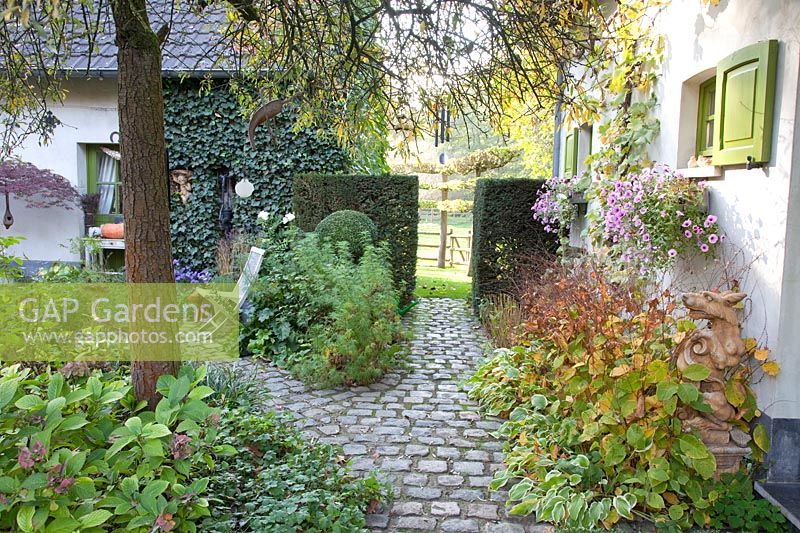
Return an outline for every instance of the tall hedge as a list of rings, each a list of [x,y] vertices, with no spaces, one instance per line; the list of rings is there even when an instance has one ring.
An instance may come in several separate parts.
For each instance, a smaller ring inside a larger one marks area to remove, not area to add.
[[[296,176],[294,180],[293,204],[298,223],[302,230],[312,231],[321,220],[333,212],[348,209],[365,213],[377,226],[379,239],[387,241],[391,247],[394,278],[403,302],[410,301],[414,293],[417,247],[418,205],[418,180],[417,176],[391,175],[346,175],[309,174]]]
[[[256,138],[257,150],[251,150],[247,138],[247,117],[243,116],[236,96],[230,92],[226,83],[222,81],[201,87],[197,80],[164,80],[165,108],[165,131],[171,167],[186,168],[193,172],[191,195],[184,205],[178,195],[172,194],[171,215],[174,255],[181,263],[196,269],[216,267],[216,247],[221,235],[218,218],[221,201],[219,179],[223,169],[228,168],[232,176],[249,179],[256,188],[251,198],[234,198],[234,228],[247,230],[254,227],[258,212],[262,210],[282,215],[291,209],[292,178],[296,173],[315,172],[341,172],[348,166],[347,158],[332,136],[325,136],[309,130],[293,132],[294,116],[287,110],[266,125],[259,126]]]
[[[544,180],[514,179],[490,179],[484,178],[477,181],[473,211],[473,236],[471,265],[473,304],[476,310],[482,299],[491,294],[512,292],[515,277],[519,272],[519,268],[535,263],[536,256],[555,253],[558,245],[555,235],[545,232],[542,225],[533,218],[531,209],[543,184]]]

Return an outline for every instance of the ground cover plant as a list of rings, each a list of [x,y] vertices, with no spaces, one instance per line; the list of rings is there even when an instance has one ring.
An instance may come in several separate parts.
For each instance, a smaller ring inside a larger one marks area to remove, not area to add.
[[[16,365],[4,368],[0,374],[0,489],[0,529],[26,531],[101,531],[118,528],[141,532],[178,530],[195,532],[197,522],[209,513],[206,491],[215,458],[235,451],[217,443],[216,411],[203,400],[212,390],[199,385],[204,373],[184,367],[178,376],[161,376],[157,387],[163,398],[153,412],[144,410],[144,404],[134,401],[129,380],[114,372],[96,373],[89,376],[65,378],[64,374],[48,371],[36,374],[29,369]]]
[[[388,251],[385,245],[363,243],[363,254],[358,261],[352,256],[348,242],[323,242],[314,234],[305,234],[276,220],[266,223],[263,245],[266,251],[261,277],[256,285],[252,299],[253,308],[246,319],[243,339],[249,351],[291,371],[306,382],[325,386],[370,383],[380,378],[386,370],[399,364],[401,349],[398,343],[403,335],[398,313],[398,293],[394,289]]]
[[[373,476],[352,478],[338,448],[307,441],[288,417],[274,412],[251,414],[263,395],[253,381],[246,382],[233,371],[203,366],[183,366],[177,376],[162,376],[157,386],[163,397],[153,412],[133,398],[127,367],[70,363],[58,371],[41,364],[36,370],[16,364],[0,371],[0,530],[28,532],[39,531],[56,532],[126,530],[137,532],[198,531],[363,531],[365,515],[389,490]]]
[[[498,433],[507,440],[507,469],[497,474],[490,487],[496,489],[516,480],[508,495],[516,514],[536,513],[537,519],[571,527],[611,527],[622,519],[646,518],[665,528],[705,527],[725,518],[717,510],[726,493],[712,481],[717,462],[696,433],[684,433],[680,419],[689,408],[702,412],[710,411],[698,389],[698,382],[706,377],[709,369],[693,364],[681,373],[670,360],[675,347],[695,326],[693,322],[679,318],[669,292],[647,296],[636,282],[611,282],[599,271],[587,266],[572,270],[554,270],[529,288],[523,303],[526,332],[512,349],[498,349],[470,380],[471,393],[490,413],[509,418]],[[747,384],[750,370],[741,367],[730,393],[738,409],[736,424],[746,432],[757,411],[754,395]],[[770,445],[757,425],[751,447],[758,458]],[[749,355],[755,355],[755,342],[748,342]]]

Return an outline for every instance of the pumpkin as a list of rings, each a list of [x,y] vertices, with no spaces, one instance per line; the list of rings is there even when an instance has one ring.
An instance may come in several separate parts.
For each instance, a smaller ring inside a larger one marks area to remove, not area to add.
[[[101,237],[109,239],[122,239],[124,236],[124,223],[107,223],[100,226]]]

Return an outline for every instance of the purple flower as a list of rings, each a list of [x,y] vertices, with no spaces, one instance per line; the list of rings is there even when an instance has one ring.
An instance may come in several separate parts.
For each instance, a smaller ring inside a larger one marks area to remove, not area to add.
[[[21,468],[25,469],[29,469],[33,467],[35,463],[31,452],[26,446],[20,449],[18,456],[18,463]]]
[[[704,233],[704,230],[700,227],[696,225],[692,227],[695,234],[700,235]]]
[[[645,233],[642,237],[642,239],[644,242],[648,242],[650,241],[650,237],[649,234]]]
[[[178,260],[173,260],[174,272],[176,282],[201,283],[209,283],[213,277],[212,272],[207,269],[196,271],[188,267],[182,266],[179,264]]]
[[[692,232],[690,230],[686,230],[684,233],[685,237],[687,238],[691,238],[692,236]]]
[[[717,217],[713,215],[708,215],[703,225],[707,228],[714,224],[717,220]]]
[[[674,258],[677,256],[677,252],[675,249],[671,249],[667,251],[669,258]]]
[[[709,251],[709,247],[707,244],[703,243],[701,244],[700,245],[700,250],[704,253],[708,252]]]
[[[708,237],[708,242],[712,244],[713,244],[717,243],[719,239],[717,235],[712,233]]]
[[[692,224],[692,223],[691,219],[687,219],[682,223],[682,227],[687,228],[691,226]]]

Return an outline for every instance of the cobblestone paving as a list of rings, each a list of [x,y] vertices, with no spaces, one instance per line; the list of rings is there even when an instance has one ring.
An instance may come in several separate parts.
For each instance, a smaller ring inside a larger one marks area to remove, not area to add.
[[[297,415],[299,424],[310,437],[342,445],[355,471],[367,471],[377,468],[394,484],[394,501],[376,514],[368,515],[368,525],[375,531],[421,531],[508,533],[551,532],[551,527],[537,524],[530,518],[508,517],[503,503],[507,494],[503,492],[489,494],[486,488],[494,472],[502,468],[501,443],[488,434],[499,426],[499,419],[481,418],[476,403],[468,399],[459,385],[460,380],[470,375],[486,341],[465,302],[451,299],[423,299],[407,319],[414,336],[411,341],[407,369],[386,375],[380,382],[367,386],[338,390],[309,390],[285,372],[265,363],[243,362],[246,366],[257,365],[258,378],[271,390],[270,407],[288,410]]]

